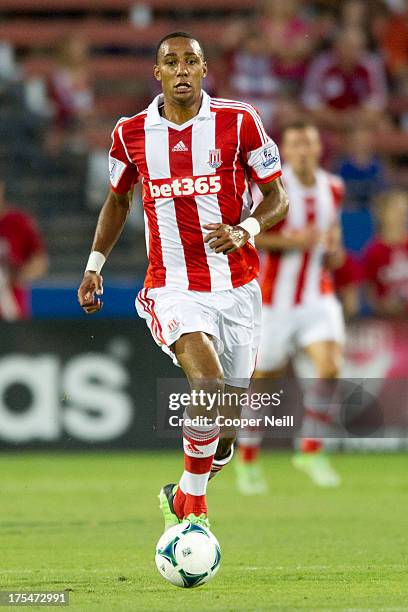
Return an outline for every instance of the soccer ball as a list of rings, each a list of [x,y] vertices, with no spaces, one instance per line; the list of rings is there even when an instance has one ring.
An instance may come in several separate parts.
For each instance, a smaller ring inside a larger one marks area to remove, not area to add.
[[[196,587],[206,583],[214,577],[220,567],[221,555],[219,543],[209,529],[186,520],[179,524],[170,528],[162,535],[157,544],[155,559],[156,565],[161,575],[172,584],[179,587],[188,588]]]

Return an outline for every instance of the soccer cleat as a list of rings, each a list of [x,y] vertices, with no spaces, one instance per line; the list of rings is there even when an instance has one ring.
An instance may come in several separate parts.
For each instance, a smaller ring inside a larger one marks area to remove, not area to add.
[[[179,485],[172,483],[164,486],[161,490],[158,497],[159,499],[159,506],[163,514],[165,526],[164,527],[164,531],[167,531],[169,528],[179,524],[181,522],[176,513],[174,509],[173,503],[175,494]]]
[[[328,457],[324,453],[318,452],[316,453],[296,453],[292,459],[292,463],[294,467],[307,474],[316,485],[325,488],[331,488],[338,487],[341,483],[341,479],[332,466]]]
[[[236,476],[236,484],[238,489],[241,494],[249,496],[267,493],[268,486],[262,472],[261,466],[257,462],[245,463],[239,460],[235,462]]]
[[[203,513],[202,514],[198,516],[191,513],[183,520],[187,520],[192,524],[196,524],[206,528],[206,529],[210,529],[210,525],[208,517]]]

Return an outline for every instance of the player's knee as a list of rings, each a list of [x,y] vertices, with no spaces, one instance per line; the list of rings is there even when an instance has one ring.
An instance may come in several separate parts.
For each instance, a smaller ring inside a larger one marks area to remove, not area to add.
[[[192,417],[198,416],[202,417],[204,416],[214,420],[217,417],[220,403],[222,403],[222,396],[224,389],[224,376],[221,369],[207,367],[196,371],[194,378],[190,378],[190,383],[193,393],[194,402],[187,408],[187,413]]]
[[[194,387],[206,388],[209,392],[211,389],[223,387],[224,383],[224,374],[218,357],[214,349],[211,339],[203,332],[182,335],[175,345],[175,349],[176,355],[181,365],[189,380],[190,384]]]
[[[224,386],[224,373],[219,363],[210,361],[202,364],[200,366],[195,368],[190,377],[190,381],[194,387],[198,387],[209,392],[214,392],[218,390],[223,390]]]

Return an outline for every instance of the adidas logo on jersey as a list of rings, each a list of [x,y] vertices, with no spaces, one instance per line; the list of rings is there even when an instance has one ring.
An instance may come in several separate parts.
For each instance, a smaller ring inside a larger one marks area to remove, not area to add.
[[[172,152],[187,152],[188,150],[188,149],[181,139],[172,149]]]

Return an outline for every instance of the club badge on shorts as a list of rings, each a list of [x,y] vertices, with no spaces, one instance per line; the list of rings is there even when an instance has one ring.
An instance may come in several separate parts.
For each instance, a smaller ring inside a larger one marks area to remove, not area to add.
[[[172,319],[167,323],[167,327],[170,341],[177,336],[180,330],[181,326],[181,322],[176,319]]]
[[[210,167],[215,169],[219,168],[222,164],[221,155],[221,149],[212,149],[214,150],[209,150],[209,158],[208,163]]]

